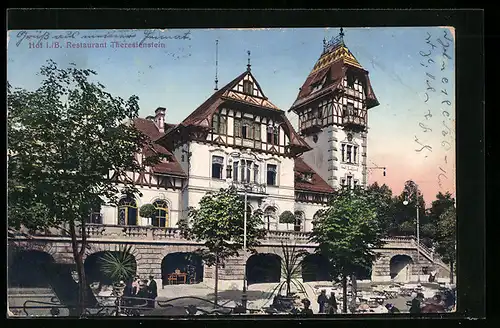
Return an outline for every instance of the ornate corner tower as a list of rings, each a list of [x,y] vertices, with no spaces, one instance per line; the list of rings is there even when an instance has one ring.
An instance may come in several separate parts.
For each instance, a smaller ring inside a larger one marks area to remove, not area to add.
[[[360,64],[344,43],[344,35],[342,27],[339,35],[328,42],[323,41],[323,52],[302,86],[296,99],[289,111],[296,113],[299,117],[299,125],[298,130],[312,150],[302,155],[303,160],[317,172],[332,188],[337,188],[342,185],[357,186],[367,186],[367,151],[368,109],[380,105],[371,86],[367,72]]]

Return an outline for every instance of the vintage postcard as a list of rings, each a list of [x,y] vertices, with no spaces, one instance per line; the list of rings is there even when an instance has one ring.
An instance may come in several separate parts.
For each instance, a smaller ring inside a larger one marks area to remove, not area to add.
[[[375,313],[395,315],[456,312],[455,91],[455,47],[453,27],[406,27],[348,28],[325,28],[129,30],[12,30],[8,32],[8,317],[47,316],[156,316],[267,315],[312,316],[359,315]]]

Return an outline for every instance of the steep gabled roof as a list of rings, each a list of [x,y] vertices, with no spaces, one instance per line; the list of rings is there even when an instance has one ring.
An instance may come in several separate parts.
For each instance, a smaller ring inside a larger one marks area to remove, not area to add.
[[[363,68],[351,52],[344,44],[343,39],[335,38],[330,43],[328,47],[326,45],[322,54],[314,66],[301,88],[295,101],[289,110],[292,111],[319,97],[335,90],[341,87],[341,83],[349,69],[358,72],[363,77],[365,88],[367,104],[367,109],[377,106],[379,103],[373,91],[367,71]],[[316,92],[313,92],[314,87],[319,83],[323,83],[323,88]]]
[[[295,185],[294,189],[297,191],[306,191],[324,193],[331,193],[335,191],[328,183],[324,180],[309,166],[304,162],[302,158],[299,157],[295,159],[294,171],[295,181]],[[312,174],[312,178],[310,182],[300,179],[303,173],[307,173]]]
[[[279,116],[284,123],[290,138],[290,145],[296,147],[303,151],[307,151],[311,149],[309,145],[300,137],[286,117],[283,111],[269,101],[269,100],[264,94],[259,84],[251,72],[248,70],[238,76],[219,90],[213,94],[185,119],[179,125],[169,128],[164,135],[169,135],[175,131],[179,131],[183,128],[192,126],[210,129],[212,125],[212,119],[215,112],[224,102],[231,102],[242,103],[251,106],[272,111]],[[253,97],[242,92],[243,85],[243,81],[250,81],[253,85],[254,92]]]

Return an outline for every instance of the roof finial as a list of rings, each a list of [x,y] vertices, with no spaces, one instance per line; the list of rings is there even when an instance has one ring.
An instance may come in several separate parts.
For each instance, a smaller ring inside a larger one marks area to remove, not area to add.
[[[218,40],[216,40],[216,60],[215,67],[216,65],[215,82],[215,86],[214,90],[218,90]]]
[[[248,54],[248,58],[247,71],[250,71],[251,70],[250,57],[251,53],[248,49],[247,54]]]
[[[344,31],[343,33],[343,29],[341,26],[340,30],[340,34],[339,35],[341,43],[342,41],[343,43]]]

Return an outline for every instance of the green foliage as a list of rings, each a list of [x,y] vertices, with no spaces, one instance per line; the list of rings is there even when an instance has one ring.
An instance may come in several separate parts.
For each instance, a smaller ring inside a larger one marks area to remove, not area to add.
[[[303,259],[308,253],[304,250],[298,249],[297,244],[290,244],[281,242],[281,249],[283,256],[281,259],[281,276],[284,280],[276,286],[270,294],[269,298],[273,296],[276,292],[280,295],[284,287],[288,297],[291,293],[291,289],[292,285],[295,286],[298,291],[304,293],[306,292],[304,286],[298,279],[301,275]]]
[[[121,246],[118,252],[105,252],[103,256],[100,260],[101,269],[103,274],[114,282],[126,281],[130,279],[134,276],[136,272],[137,266],[135,259],[131,251],[131,246]]]
[[[8,87],[8,225],[17,228],[23,225],[33,228],[58,227],[65,223],[77,223],[84,222],[92,212],[106,202],[110,204],[116,204],[119,194],[118,186],[107,176],[111,173],[122,175],[127,171],[138,171],[142,169],[134,155],[146,146],[148,141],[131,123],[134,118],[138,117],[138,97],[132,96],[126,101],[107,92],[102,84],[92,81],[96,73],[91,70],[72,67],[65,69],[58,68],[52,60],[40,69],[43,79],[39,88],[34,91]],[[140,193],[135,187],[126,187],[125,193]]]
[[[376,182],[373,184],[368,186],[366,189],[367,194],[376,211],[377,215],[377,219],[381,230],[384,235],[389,235],[396,230],[394,222],[394,200],[392,194],[392,190],[388,186],[384,184],[380,187]]]
[[[199,208],[189,208],[188,220],[180,220],[178,225],[181,230],[184,237],[188,239],[192,239],[203,243],[204,247],[196,252],[202,257],[208,266],[214,265],[217,257],[221,261],[233,256],[238,256],[238,251],[242,249],[243,245],[244,219],[244,202],[242,198],[234,187],[222,189],[216,192],[209,192],[199,201]],[[259,240],[265,236],[265,230],[261,228],[263,223],[261,211],[256,211],[247,217],[247,249],[252,252],[255,252],[255,246],[259,245]]]
[[[328,259],[330,264],[330,272],[333,277],[350,275],[360,267],[370,268],[377,256],[373,249],[382,246],[382,232],[377,217],[377,207],[370,192],[362,190],[353,190],[344,189],[332,199],[327,209],[319,212],[310,237],[311,241],[319,244],[317,251]]]
[[[292,212],[288,211],[284,211],[279,217],[279,223],[288,224],[294,224],[295,222],[295,216]]]
[[[436,236],[436,252],[441,256],[443,261],[448,264],[456,262],[456,209],[453,207],[448,207],[441,215],[437,223]]]
[[[155,215],[157,211],[154,205],[150,204],[145,204],[140,207],[139,212],[140,216],[144,218],[153,218]]]

